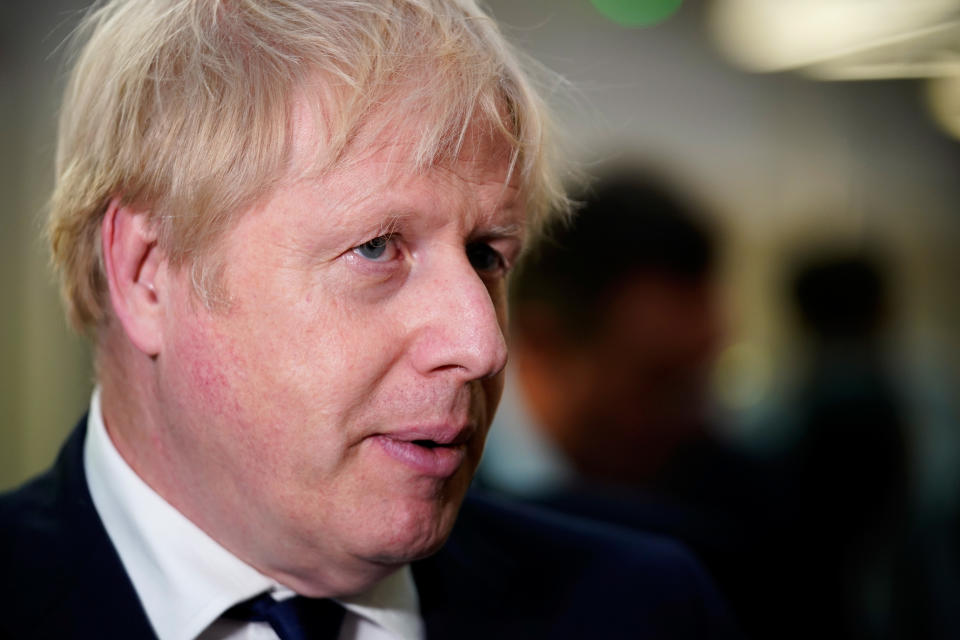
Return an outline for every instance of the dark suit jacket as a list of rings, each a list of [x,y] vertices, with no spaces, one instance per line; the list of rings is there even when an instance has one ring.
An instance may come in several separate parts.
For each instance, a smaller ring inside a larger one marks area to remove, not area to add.
[[[412,565],[429,638],[691,638],[726,638],[734,636],[726,612],[702,570],[685,550],[667,541],[471,496],[465,503],[451,539],[438,554]],[[0,498],[0,638],[62,638],[134,639],[155,637],[135,591],[90,499],[82,458],[85,419],[68,440],[52,469],[23,487]]]

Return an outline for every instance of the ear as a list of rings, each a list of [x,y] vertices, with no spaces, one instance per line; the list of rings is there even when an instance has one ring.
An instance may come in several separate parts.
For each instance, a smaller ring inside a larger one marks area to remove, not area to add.
[[[122,204],[117,197],[108,204],[101,226],[101,245],[104,268],[114,314],[132,343],[145,354],[152,357],[158,354],[161,342],[162,298],[161,281],[166,259],[156,245],[156,235],[148,223],[146,213]]]

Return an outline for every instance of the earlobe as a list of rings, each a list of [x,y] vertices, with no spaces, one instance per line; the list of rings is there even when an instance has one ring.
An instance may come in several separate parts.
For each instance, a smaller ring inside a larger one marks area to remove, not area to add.
[[[108,284],[112,309],[115,317],[132,343],[146,355],[153,356],[159,353],[161,342],[162,299],[163,295],[161,275],[165,265],[165,259],[156,242],[156,235],[148,221],[146,212],[140,211],[122,203],[119,198],[114,198],[108,205],[101,226],[101,246],[105,273]]]

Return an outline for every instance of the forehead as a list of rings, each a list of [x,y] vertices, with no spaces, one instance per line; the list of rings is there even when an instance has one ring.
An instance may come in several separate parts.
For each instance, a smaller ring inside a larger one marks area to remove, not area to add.
[[[460,127],[451,126],[441,146],[425,158],[420,140],[425,130],[436,128],[437,124],[424,119],[396,118],[387,113],[375,114],[355,130],[336,157],[331,157],[329,150],[340,146],[331,144],[321,111],[304,91],[294,101],[291,112],[289,168],[286,179],[291,182],[308,181],[317,184],[338,184],[360,200],[396,185],[417,182],[438,187],[449,185],[465,188],[499,186],[501,205],[518,206],[528,191],[515,168],[516,150],[503,133],[483,121],[471,121]]]

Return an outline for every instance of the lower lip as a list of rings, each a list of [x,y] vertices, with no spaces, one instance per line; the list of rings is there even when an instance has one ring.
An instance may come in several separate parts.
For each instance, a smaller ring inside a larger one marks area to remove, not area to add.
[[[459,469],[464,460],[466,453],[466,445],[450,446],[440,446],[429,448],[418,445],[408,441],[398,440],[387,436],[379,435],[372,438],[387,455],[424,475],[439,478],[450,477]]]

